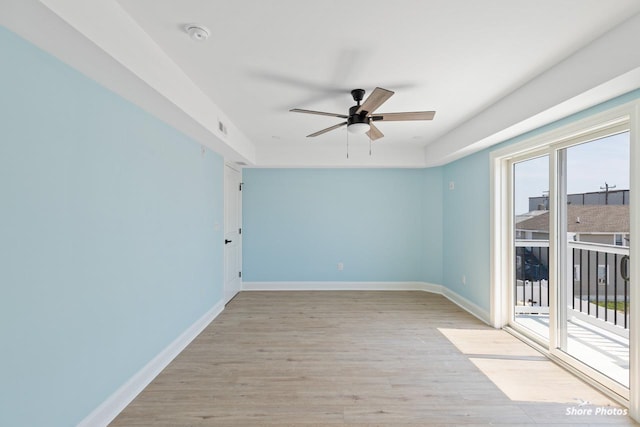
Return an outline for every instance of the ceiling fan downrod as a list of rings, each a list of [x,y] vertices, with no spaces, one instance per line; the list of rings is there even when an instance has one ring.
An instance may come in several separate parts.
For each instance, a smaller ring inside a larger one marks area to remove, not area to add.
[[[356,124],[368,126],[370,122],[368,115],[368,112],[364,111],[357,113],[361,105],[361,101],[363,100],[365,93],[365,89],[355,89],[350,92],[353,98],[357,105],[350,107],[349,112],[349,116],[347,120],[347,124],[349,129],[355,129],[350,126]],[[365,132],[369,129],[364,127],[362,128]],[[363,132],[355,132],[358,133],[365,133]]]
[[[356,101],[358,106],[360,106],[360,102],[362,101],[364,97],[365,91],[364,89],[355,89],[351,91],[351,94],[354,100],[355,101]]]

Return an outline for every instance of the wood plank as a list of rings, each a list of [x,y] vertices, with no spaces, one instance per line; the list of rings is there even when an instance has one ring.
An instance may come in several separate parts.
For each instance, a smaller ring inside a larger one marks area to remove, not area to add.
[[[227,307],[114,421],[111,426],[152,426],[351,425],[470,425],[609,424],[634,425],[628,417],[566,416],[573,397],[585,396],[598,405],[615,405],[600,393],[576,379],[506,333],[488,327],[441,296],[422,292],[327,291],[323,292],[241,292]],[[521,380],[529,365],[536,365],[530,382]],[[519,381],[510,380],[521,374]]]

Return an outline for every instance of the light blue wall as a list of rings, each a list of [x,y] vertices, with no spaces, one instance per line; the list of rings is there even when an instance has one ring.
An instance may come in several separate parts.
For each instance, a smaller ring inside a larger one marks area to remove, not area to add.
[[[223,266],[223,160],[209,151],[203,158],[198,144],[0,27],[0,256],[0,425],[68,426],[77,423],[222,298]],[[249,281],[424,281],[444,285],[483,308],[489,309],[489,149],[436,169],[248,169],[244,171],[244,280]],[[511,143],[640,96],[638,91],[507,142]],[[337,262],[344,262],[344,271],[337,271]],[[455,190],[448,190],[449,181],[455,182]]]
[[[428,169],[245,169],[243,177],[243,257],[245,281],[420,281],[440,283],[442,278],[442,181],[440,168]],[[339,272],[336,265],[340,262],[344,262],[344,270]]]
[[[443,285],[488,311],[490,307],[490,200],[490,153],[498,149],[566,125],[614,107],[640,98],[640,89],[614,99],[537,129],[449,164],[443,167],[443,179],[445,188],[451,180],[455,182],[455,190],[444,190],[444,240]],[[466,285],[462,284],[462,275],[466,275]]]
[[[444,190],[443,205],[444,214],[443,226],[444,240],[442,249],[443,253],[443,280],[442,284],[481,307],[489,310],[489,294],[488,290],[490,258],[489,227],[490,223],[489,210],[489,151],[483,151],[444,166],[443,171]],[[449,189],[449,182],[454,182],[454,190]],[[464,274],[466,285],[461,281]]]
[[[223,221],[223,160],[209,151],[203,158],[198,144],[0,27],[0,207],[0,426],[71,426],[76,424],[222,298],[223,235],[212,224]]]

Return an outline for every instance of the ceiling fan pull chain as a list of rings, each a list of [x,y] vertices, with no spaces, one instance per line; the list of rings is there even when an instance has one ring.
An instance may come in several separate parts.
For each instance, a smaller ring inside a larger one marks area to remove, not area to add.
[[[347,150],[346,151],[346,158],[349,159],[349,132],[346,132],[346,146]]]
[[[370,134],[369,136],[369,154],[371,157],[372,153],[372,142]]]

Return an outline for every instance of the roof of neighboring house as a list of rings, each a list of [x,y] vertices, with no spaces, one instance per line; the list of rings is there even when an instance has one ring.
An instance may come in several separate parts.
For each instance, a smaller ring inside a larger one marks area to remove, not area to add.
[[[516,215],[515,220],[516,224],[518,224],[522,222],[532,218],[536,216],[548,213],[548,211],[544,210],[535,210],[527,213]],[[520,228],[517,225],[516,228]]]
[[[568,218],[568,232],[577,233],[628,233],[630,229],[629,214],[629,205],[568,205],[567,220]],[[543,231],[548,232],[549,228],[549,211],[542,214],[534,216],[521,222],[517,223],[516,228],[520,230]]]

